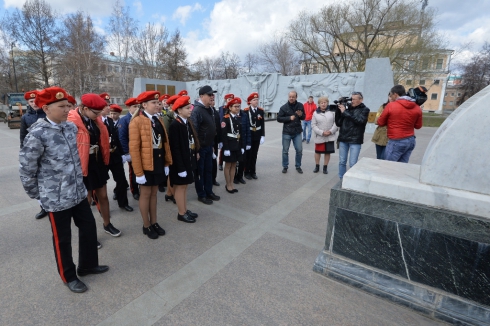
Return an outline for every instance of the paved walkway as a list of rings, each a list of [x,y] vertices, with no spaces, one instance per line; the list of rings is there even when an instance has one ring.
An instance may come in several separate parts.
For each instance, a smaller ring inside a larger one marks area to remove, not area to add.
[[[132,213],[121,211],[111,199],[112,223],[122,231],[121,238],[113,238],[102,232],[102,220],[95,210],[99,239],[103,246],[99,253],[100,263],[110,265],[109,273],[82,277],[90,290],[83,294],[72,294],[62,283],[57,273],[52,248],[50,227],[47,218],[35,221],[34,216],[39,209],[36,201],[28,199],[22,188],[18,175],[19,130],[9,130],[5,124],[0,124],[0,141],[2,148],[0,159],[0,294],[0,325],[431,325],[439,323],[412,311],[319,275],[312,271],[314,260],[323,247],[330,189],[338,180],[338,154],[332,155],[328,175],[312,173],[314,145],[304,143],[303,164],[304,174],[300,175],[294,169],[294,149],[290,153],[290,172],[281,174],[281,125],[272,121],[266,123],[266,142],[259,151],[258,178],[238,187],[238,194],[225,193],[223,173],[219,173],[218,181],[223,185],[214,190],[222,199],[209,206],[198,202],[193,186],[189,188],[189,209],[200,214],[196,224],[187,224],[177,221],[177,208],[160,194],[158,205],[159,222],[168,233],[157,240],[149,240],[141,231],[142,222],[136,201],[131,198],[129,204],[137,209]],[[417,146],[410,163],[420,163],[425,149],[435,129],[425,128],[417,133]],[[360,156],[375,157],[374,145],[367,134]],[[73,249],[77,261],[78,244],[76,228],[74,226]],[[109,189],[114,185],[111,179]]]

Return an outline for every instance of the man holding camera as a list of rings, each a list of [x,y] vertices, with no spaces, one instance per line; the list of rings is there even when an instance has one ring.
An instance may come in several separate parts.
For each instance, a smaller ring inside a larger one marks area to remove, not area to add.
[[[288,102],[281,107],[278,114],[277,119],[278,122],[283,123],[282,142],[283,149],[282,156],[282,162],[283,168],[282,173],[287,173],[289,162],[289,148],[292,140],[296,153],[295,160],[295,166],[298,173],[302,174],[303,172],[301,168],[302,150],[302,142],[301,135],[302,131],[301,120],[305,120],[305,115],[304,108],[302,103],[297,102],[297,91],[291,91],[288,95]]]
[[[422,126],[422,111],[419,105],[416,104],[414,99],[406,95],[405,88],[401,85],[396,85],[390,91],[389,95],[391,102],[387,104],[382,114],[378,119],[378,126],[387,126],[387,132],[389,140],[385,152],[385,160],[407,163],[416,143],[415,138],[414,129],[420,129]]]
[[[370,110],[363,103],[363,97],[361,92],[353,92],[350,105],[347,104],[348,99],[343,98],[339,103],[335,118],[335,123],[340,129],[338,138],[339,146],[339,176],[341,180],[346,172],[346,165],[348,156],[349,154],[349,166],[351,168],[357,163],[363,141],[365,129],[367,123]]]

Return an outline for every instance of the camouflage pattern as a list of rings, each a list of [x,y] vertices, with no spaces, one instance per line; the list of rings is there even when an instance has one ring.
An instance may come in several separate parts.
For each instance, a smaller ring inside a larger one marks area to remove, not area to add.
[[[54,125],[44,119],[40,119],[29,128],[29,132],[24,141],[24,145],[19,154],[20,170],[20,178],[26,192],[30,198],[39,199],[44,209],[49,212],[55,212],[68,209],[79,204],[82,200],[86,200],[87,192],[83,182],[83,178],[80,160],[78,153],[76,137],[78,128],[71,122],[63,122],[58,125]]]

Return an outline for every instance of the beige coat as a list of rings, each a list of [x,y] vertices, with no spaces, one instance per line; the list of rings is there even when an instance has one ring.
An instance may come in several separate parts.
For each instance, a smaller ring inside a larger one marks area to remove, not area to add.
[[[386,146],[388,142],[387,130],[387,126],[383,126],[383,127],[378,126],[373,134],[372,141],[376,144],[380,146]],[[375,122],[373,122],[377,125],[378,118],[380,117],[385,107],[381,106],[380,107],[376,115]]]
[[[335,112],[329,111],[322,112],[319,108],[318,110],[314,112],[311,125],[312,127],[314,138],[313,140],[315,144],[323,143],[336,140],[338,135],[337,134],[338,128],[335,123]],[[331,135],[327,136],[323,136],[323,131],[330,131]]]

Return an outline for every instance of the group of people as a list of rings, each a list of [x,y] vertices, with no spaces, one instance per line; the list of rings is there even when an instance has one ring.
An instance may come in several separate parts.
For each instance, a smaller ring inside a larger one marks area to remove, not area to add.
[[[239,191],[233,185],[243,180],[243,172],[247,179],[257,179],[256,164],[259,147],[265,141],[264,109],[258,107],[259,93],[253,93],[246,99],[249,106],[242,111],[242,100],[232,94],[225,95],[225,103],[218,111],[215,107],[215,91],[209,86],[202,86],[199,92],[199,99],[192,103],[185,89],[174,96],[148,90],[125,102],[129,113],[120,119],[122,108],[116,104],[111,104],[109,93],[81,95],[79,104],[61,87],[51,87],[38,91],[32,91],[25,94],[30,106],[28,115],[24,115],[21,131],[20,177],[25,190],[30,197],[39,201],[42,210],[35,218],[49,217],[53,235],[53,244],[59,275],[72,292],[85,292],[88,287],[77,277],[106,272],[109,267],[98,263],[97,249],[102,246],[97,239],[95,219],[89,204],[95,203],[102,218],[104,231],[117,238],[122,232],[111,223],[107,186],[110,170],[116,184],[112,196],[121,208],[131,212],[133,208],[128,204],[127,189],[129,185],[134,198],[139,201],[139,208],[143,222],[142,233],[152,240],[165,235],[165,230],[157,222],[157,193],[166,189],[165,200],[174,202],[178,208],[177,220],[193,224],[199,215],[187,209],[187,185],[194,183],[199,201],[209,205],[221,198],[212,192],[216,183],[217,158],[220,149],[224,163],[225,189],[230,195]],[[79,265],[75,270],[71,248],[71,219],[79,229]],[[127,161],[129,169],[129,184],[126,178],[124,165]]]
[[[288,94],[288,102],[281,107],[277,116],[277,121],[284,124],[282,134],[282,159],[283,173],[287,173],[289,164],[289,149],[292,141],[296,153],[295,160],[295,167],[298,173],[304,173],[301,167],[302,153],[302,142],[309,143],[312,136],[315,144],[315,164],[314,173],[318,173],[320,169],[320,158],[324,153],[323,168],[323,173],[327,175],[330,154],[335,153],[335,147],[339,149],[339,177],[341,181],[347,170],[347,160],[351,168],[357,163],[364,139],[364,135],[369,116],[370,109],[363,104],[363,94],[359,92],[352,92],[350,104],[341,102],[330,110],[328,97],[323,96],[318,99],[318,108],[313,102],[313,96],[308,97],[308,102],[303,105],[297,101],[297,94],[294,90]],[[416,144],[414,129],[422,128],[422,111],[413,98],[407,95],[405,89],[402,85],[395,85],[388,94],[388,101],[379,108],[375,120],[377,127],[373,136],[372,140],[376,145],[377,158],[391,161],[407,163]]]

